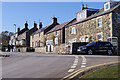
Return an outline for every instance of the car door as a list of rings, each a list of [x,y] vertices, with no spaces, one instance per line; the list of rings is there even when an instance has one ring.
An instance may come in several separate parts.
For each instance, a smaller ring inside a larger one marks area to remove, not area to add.
[[[96,42],[95,46],[94,49],[95,47],[95,52],[100,52],[104,49],[103,48],[100,42]]]

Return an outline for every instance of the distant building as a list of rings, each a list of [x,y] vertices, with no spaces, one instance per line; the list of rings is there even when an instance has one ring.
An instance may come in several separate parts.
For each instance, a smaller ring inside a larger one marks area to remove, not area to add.
[[[17,32],[11,36],[9,43],[10,45],[14,45],[16,48],[16,50],[17,52],[17,48],[23,47],[27,47],[25,48],[30,47],[30,35],[33,34],[37,29],[38,31],[37,24],[34,22],[33,28],[29,29],[28,28],[28,24],[26,20],[25,26],[21,31],[19,27],[18,26]],[[14,48],[14,50],[15,50],[15,49]]]

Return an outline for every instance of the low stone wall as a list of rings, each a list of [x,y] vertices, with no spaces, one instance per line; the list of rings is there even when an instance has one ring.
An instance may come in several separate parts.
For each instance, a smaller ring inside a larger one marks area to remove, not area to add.
[[[55,53],[59,54],[60,53],[65,54],[66,53],[66,49],[65,44],[60,44],[62,45],[54,46],[54,50],[53,53]]]
[[[21,48],[17,48],[17,52],[27,52],[27,47],[23,47]]]
[[[35,50],[35,52],[45,53],[46,51],[46,47],[36,47]]]

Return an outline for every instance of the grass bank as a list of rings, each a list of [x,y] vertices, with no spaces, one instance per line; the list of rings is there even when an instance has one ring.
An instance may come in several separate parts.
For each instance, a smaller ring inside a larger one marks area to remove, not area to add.
[[[88,79],[93,78],[120,78],[120,71],[119,73],[120,69],[120,64],[118,65],[116,65],[107,67],[97,70],[91,71],[87,73],[83,76],[81,77],[83,78],[87,78],[85,79],[90,78]]]

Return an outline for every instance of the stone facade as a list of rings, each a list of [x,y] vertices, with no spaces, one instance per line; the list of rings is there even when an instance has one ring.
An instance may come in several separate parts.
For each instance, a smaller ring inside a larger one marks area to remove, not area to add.
[[[113,26],[112,34],[113,32],[112,36],[114,37],[118,37],[118,52],[120,56],[120,17],[118,19],[118,16],[120,16],[120,5],[119,4],[117,9],[116,7],[115,9],[112,13],[112,28]]]
[[[119,5],[115,8],[116,9],[112,11],[101,15],[89,18],[85,20],[79,21],[81,22],[76,22],[75,24],[68,26],[65,28],[65,42],[68,47],[70,47],[70,52],[72,55],[72,43],[77,42],[86,42],[99,41],[99,40],[103,41],[107,41],[107,38],[110,37],[118,37],[118,46],[120,46],[120,43],[119,45],[120,41],[120,23],[118,23],[118,19],[117,18],[118,14],[120,14],[120,5]],[[74,28],[74,33],[72,33],[72,28]],[[120,47],[119,48],[118,50],[120,50]],[[100,20],[100,24],[99,22]]]
[[[30,47],[37,48],[37,47],[41,47],[45,46],[45,38],[43,30],[42,32],[38,33],[34,35],[31,35],[30,40]]]

